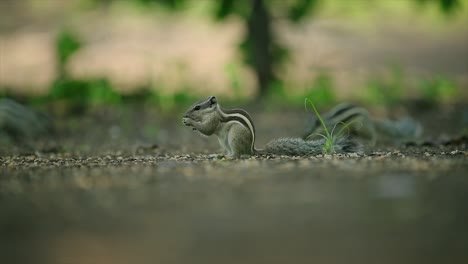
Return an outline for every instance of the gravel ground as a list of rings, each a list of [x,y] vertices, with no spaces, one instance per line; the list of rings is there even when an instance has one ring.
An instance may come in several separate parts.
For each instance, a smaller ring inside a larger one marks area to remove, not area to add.
[[[265,156],[231,160],[216,156],[218,147],[215,139],[199,137],[171,120],[149,114],[138,121],[115,122],[118,118],[105,122],[99,117],[70,120],[58,126],[64,132],[48,143],[38,142],[30,146],[4,149],[0,158],[0,259],[9,263],[297,263],[465,263],[468,258],[468,207],[465,203],[468,199],[468,145],[465,138],[415,146],[381,146],[363,154],[319,155],[308,157]],[[282,129],[270,130],[279,116],[269,113],[264,114],[258,127],[261,145],[269,139],[289,133],[301,133],[290,128],[301,119],[292,112],[284,114]],[[147,124],[157,124],[157,133],[153,136]]]

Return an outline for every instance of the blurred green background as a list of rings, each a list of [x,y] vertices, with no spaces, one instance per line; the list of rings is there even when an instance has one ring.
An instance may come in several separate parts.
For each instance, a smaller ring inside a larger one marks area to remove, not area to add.
[[[131,101],[158,105],[165,109],[209,95],[216,95],[233,100],[260,100],[301,105],[306,97],[321,105],[330,105],[339,101],[353,101],[376,105],[390,105],[405,100],[421,100],[435,104],[468,102],[468,0],[383,0],[379,1],[359,0],[295,0],[277,1],[255,0],[29,0],[2,0],[0,6],[0,96],[20,97],[33,103],[62,102],[79,105],[98,104],[120,104]]]

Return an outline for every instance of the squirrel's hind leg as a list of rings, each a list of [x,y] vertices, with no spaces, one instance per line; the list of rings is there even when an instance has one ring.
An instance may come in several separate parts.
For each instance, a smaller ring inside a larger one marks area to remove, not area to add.
[[[248,130],[244,127],[241,125],[237,126],[237,125],[231,128],[228,135],[228,143],[229,147],[231,150],[231,155],[236,158],[238,158],[242,155],[251,155],[253,154],[251,148],[252,140],[252,136]]]

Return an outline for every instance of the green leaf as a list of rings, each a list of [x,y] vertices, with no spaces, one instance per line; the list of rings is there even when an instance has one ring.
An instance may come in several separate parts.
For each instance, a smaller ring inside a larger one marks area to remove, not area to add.
[[[64,66],[70,57],[72,55],[81,48],[82,44],[76,36],[76,35],[71,32],[67,30],[63,30],[65,31],[60,32],[58,36],[57,35],[56,46],[56,50],[60,65]]]
[[[288,17],[291,21],[296,22],[298,22],[308,15],[308,13],[315,10],[318,4],[319,0],[298,0],[295,5],[293,5],[289,8],[288,13]]]

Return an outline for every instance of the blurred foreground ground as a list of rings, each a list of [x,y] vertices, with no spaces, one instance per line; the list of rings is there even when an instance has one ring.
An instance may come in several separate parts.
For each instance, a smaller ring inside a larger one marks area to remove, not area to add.
[[[467,220],[468,179],[465,174],[468,168],[466,152],[445,155],[433,154],[429,157],[406,155],[402,157],[397,154],[358,158],[319,158],[291,160],[198,161],[189,159],[151,161],[146,158],[109,165],[112,161],[101,160],[102,164],[92,168],[81,167],[13,170],[2,168],[0,199],[0,257],[7,263],[262,263],[465,263],[468,258]]]
[[[468,259],[468,208],[466,202],[468,198],[468,151],[466,140],[450,145],[402,147],[380,147],[370,150],[364,155],[315,156],[307,158],[271,157],[230,161],[213,159],[209,154],[218,152],[216,139],[201,137],[180,124],[180,113],[161,117],[157,111],[127,111],[98,112],[79,117],[71,117],[61,120],[61,132],[53,139],[62,149],[47,148],[51,143],[34,143],[44,147],[40,152],[16,148],[3,149],[0,159],[0,258],[6,263],[118,263],[409,263],[465,263]],[[264,110],[250,109],[258,128],[259,147],[273,137],[301,134],[304,115],[301,111],[268,112]],[[421,114],[418,119],[424,121],[428,137],[437,137],[444,133],[455,135],[462,130],[464,108],[454,107]]]

